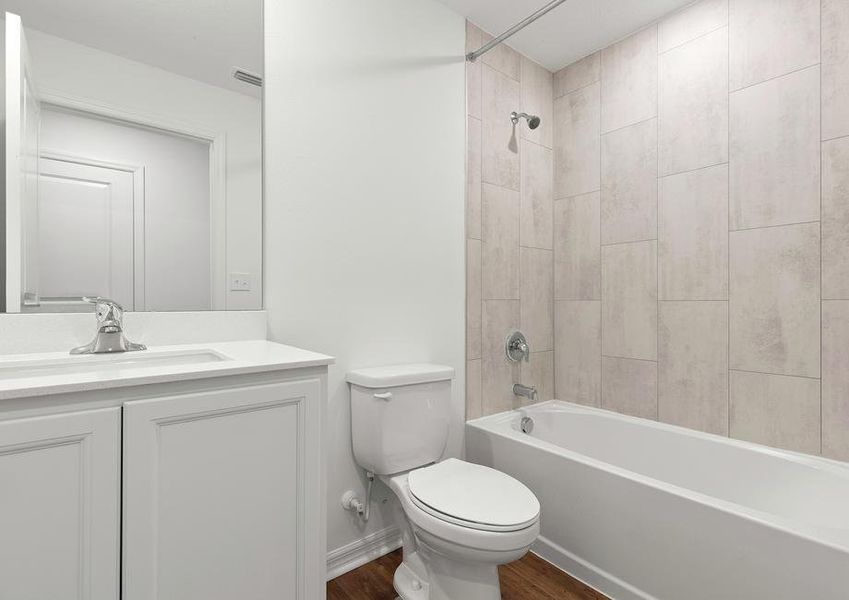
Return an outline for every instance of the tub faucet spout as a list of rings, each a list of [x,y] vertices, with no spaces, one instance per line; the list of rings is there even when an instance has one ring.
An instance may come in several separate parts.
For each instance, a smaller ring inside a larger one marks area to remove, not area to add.
[[[514,395],[527,398],[534,403],[537,399],[537,391],[535,387],[531,386],[526,386],[522,384],[517,383],[513,385],[513,391]]]

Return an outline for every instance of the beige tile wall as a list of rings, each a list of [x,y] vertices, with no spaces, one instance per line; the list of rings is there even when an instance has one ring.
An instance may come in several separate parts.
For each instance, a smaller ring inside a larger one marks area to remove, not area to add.
[[[555,397],[718,434],[849,461],[849,2],[842,0],[704,0],[551,75],[505,46],[469,68],[469,336],[469,418],[517,405],[508,388],[513,381],[531,382]],[[531,333],[534,360],[517,368],[503,360],[503,335],[516,325]],[[501,115],[517,100],[542,116],[544,129],[534,136],[520,128],[516,137]],[[474,27],[468,28],[470,48],[488,38]]]
[[[537,387],[540,401],[554,397],[554,173],[554,98],[552,73],[506,46],[500,45],[467,68],[467,419],[520,406],[521,400],[512,394],[512,383],[521,382]],[[521,329],[527,337],[532,351],[529,361],[520,365],[507,361],[504,351],[504,340],[511,329]],[[467,23],[467,47],[470,52],[492,38],[473,25]],[[531,131],[523,121],[514,127],[509,118],[512,111],[539,115],[542,125]]]

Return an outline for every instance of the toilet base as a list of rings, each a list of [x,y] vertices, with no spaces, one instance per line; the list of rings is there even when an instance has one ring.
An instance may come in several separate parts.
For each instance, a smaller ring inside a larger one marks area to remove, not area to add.
[[[396,570],[393,583],[396,591],[402,600],[501,600],[500,584],[496,565],[477,564],[459,561],[455,558],[448,558],[425,548],[420,544],[416,552],[406,553],[404,561]],[[426,571],[422,576],[418,573],[422,570]]]

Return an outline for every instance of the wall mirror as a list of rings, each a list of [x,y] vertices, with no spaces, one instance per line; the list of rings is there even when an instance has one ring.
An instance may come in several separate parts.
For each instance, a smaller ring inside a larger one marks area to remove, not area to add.
[[[241,310],[262,308],[262,79],[263,57],[262,0],[184,0],[180,2],[124,0],[3,0],[0,11],[3,56],[2,167],[2,292],[0,299],[4,312],[72,312],[93,310],[83,296],[111,297],[130,311]]]

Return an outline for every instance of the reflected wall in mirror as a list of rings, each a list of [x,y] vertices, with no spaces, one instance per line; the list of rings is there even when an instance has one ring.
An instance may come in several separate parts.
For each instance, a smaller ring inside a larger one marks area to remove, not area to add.
[[[82,296],[108,296],[133,311],[259,309],[262,305],[262,97],[261,82],[263,62],[262,0],[184,0],[179,3],[126,0],[2,0],[3,98],[0,191],[3,195],[2,294],[6,312],[67,312],[92,310]]]

